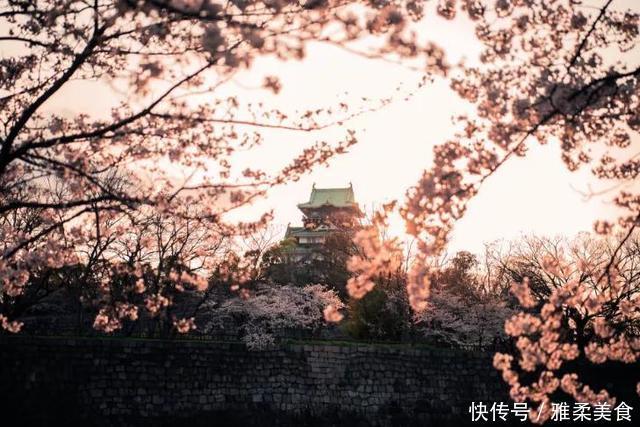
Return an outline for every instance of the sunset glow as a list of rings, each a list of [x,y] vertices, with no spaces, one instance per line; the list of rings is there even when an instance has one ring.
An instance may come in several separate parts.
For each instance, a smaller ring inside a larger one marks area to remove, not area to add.
[[[621,423],[637,424],[640,401],[640,2],[627,0],[0,0],[0,391],[3,425],[132,426],[429,426]]]

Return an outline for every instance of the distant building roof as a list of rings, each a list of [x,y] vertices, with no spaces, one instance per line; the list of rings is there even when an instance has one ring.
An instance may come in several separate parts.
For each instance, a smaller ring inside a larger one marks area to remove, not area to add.
[[[305,228],[303,227],[294,227],[288,226],[286,231],[285,234],[285,239],[295,236],[296,234],[300,232],[305,231]]]
[[[314,185],[308,202],[304,203],[298,204],[298,208],[302,209],[313,208],[318,208],[323,206],[344,207],[357,207],[352,186],[344,188],[315,188],[315,185]]]
[[[291,227],[289,226],[286,231],[285,235],[285,239],[292,237],[311,237],[322,236],[326,235],[331,234],[331,230],[317,230],[307,229],[304,227]]]

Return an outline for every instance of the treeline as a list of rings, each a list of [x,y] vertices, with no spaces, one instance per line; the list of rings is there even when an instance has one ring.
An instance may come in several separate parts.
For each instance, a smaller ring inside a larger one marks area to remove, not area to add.
[[[347,339],[368,341],[417,342],[447,347],[500,349],[513,347],[514,343],[505,332],[505,321],[523,308],[510,290],[513,283],[521,283],[526,277],[539,297],[547,296],[558,282],[544,273],[544,265],[568,258],[573,267],[606,258],[615,248],[615,241],[602,240],[585,233],[573,239],[529,237],[487,245],[484,252],[478,255],[463,251],[434,260],[430,274],[431,290],[428,307],[418,314],[411,310],[406,291],[407,271],[411,263],[411,253],[407,250],[396,271],[375,277],[375,288],[359,300],[348,295],[346,284],[353,274],[347,268],[348,258],[363,256],[363,251],[353,242],[351,232],[333,234],[309,256],[302,259],[293,255],[294,241],[280,240],[278,230],[269,228],[251,231],[241,238],[211,240],[205,232],[189,221],[155,215],[136,222],[137,226],[99,237],[82,262],[32,272],[22,294],[13,297],[5,295],[2,300],[3,310],[24,324],[22,333],[88,335],[105,333],[114,335],[169,338],[186,335],[192,338],[243,340],[250,348],[265,348],[285,339]],[[634,237],[624,244],[624,252],[629,259],[638,260],[639,241]],[[336,318],[327,323],[327,307],[331,307]],[[116,316],[108,317],[111,309]]]

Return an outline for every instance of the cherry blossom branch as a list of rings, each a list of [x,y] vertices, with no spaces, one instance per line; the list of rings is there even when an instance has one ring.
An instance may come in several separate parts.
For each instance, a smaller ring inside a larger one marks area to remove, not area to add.
[[[589,38],[592,34],[596,27],[598,23],[604,16],[607,9],[613,0],[608,0],[606,4],[601,8],[597,17],[592,24],[585,36],[584,36],[570,61],[567,68],[567,74],[572,67],[573,67],[580,56],[582,50],[585,46]]]
[[[11,149],[15,139],[29,120],[43,104],[61,88],[74,74],[83,64],[98,44],[101,35],[106,29],[106,27],[102,27],[95,32],[81,53],[77,55],[74,60],[59,79],[58,79],[41,95],[24,110],[10,130],[8,134],[2,141],[2,147],[0,150],[0,175],[2,175],[8,165],[15,156],[11,156]]]

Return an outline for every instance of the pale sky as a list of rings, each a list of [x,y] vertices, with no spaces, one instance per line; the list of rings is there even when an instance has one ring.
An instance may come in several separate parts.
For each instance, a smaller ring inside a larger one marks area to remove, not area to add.
[[[439,80],[420,90],[407,101],[399,100],[379,111],[367,114],[349,122],[349,126],[358,130],[359,143],[348,153],[333,160],[327,168],[320,168],[297,182],[272,190],[268,198],[257,205],[262,209],[274,209],[276,222],[299,224],[302,218],[296,204],[307,200],[313,183],[320,187],[346,186],[352,181],[358,202],[366,207],[402,197],[407,189],[419,179],[423,169],[430,165],[433,145],[446,141],[454,132],[451,117],[471,110],[459,100],[443,81]],[[486,182],[480,193],[470,204],[466,215],[455,228],[449,251],[466,250],[481,252],[484,243],[500,239],[510,239],[531,233],[546,235],[566,234],[570,236],[583,231],[591,231],[595,220],[613,216],[610,200],[616,193],[612,192],[600,197],[586,198],[582,193],[608,188],[613,184],[596,181],[587,169],[571,174],[562,163],[558,146],[551,143],[545,146],[534,145],[525,158],[513,158]],[[381,97],[391,94],[400,83],[406,88],[414,87],[421,75],[397,65],[355,57],[333,47],[314,45],[309,51],[307,59],[300,63],[288,63],[277,70],[283,81],[283,89],[278,98],[295,106],[311,100],[321,105],[329,104],[347,88],[355,100],[360,96]],[[471,61],[477,55],[478,47],[471,26],[463,20],[446,21],[432,14],[425,22],[425,27],[433,30],[434,40],[446,47],[452,62],[464,57]],[[298,142],[305,140],[307,135],[284,135],[274,143],[281,146],[270,152],[277,163],[279,148],[291,146],[292,139]],[[264,70],[267,75],[274,65],[267,60],[256,62],[256,70]],[[399,219],[392,227],[396,233],[402,234],[403,227]]]
[[[379,111],[363,114],[339,127],[315,133],[265,131],[265,146],[252,153],[241,156],[241,162],[276,169],[289,161],[294,154],[317,139],[334,140],[344,134],[348,127],[356,130],[359,143],[346,154],[332,160],[328,167],[321,167],[299,181],[276,188],[254,206],[235,214],[234,218],[256,218],[266,210],[274,210],[276,225],[299,224],[302,216],[295,205],[308,199],[313,182],[319,187],[347,186],[351,181],[359,204],[366,207],[402,197],[406,190],[418,180],[424,168],[430,165],[433,145],[446,141],[454,132],[451,117],[471,110],[440,80],[430,83],[405,101],[402,94],[411,92],[422,77],[420,73],[395,64],[362,58],[331,46],[310,44],[305,61],[283,63],[271,58],[259,58],[250,70],[241,72],[216,95],[237,95],[242,103],[264,101],[270,105],[277,105],[289,112],[310,108],[335,106],[341,100],[354,101],[358,107],[360,97],[381,98],[396,94],[397,100]],[[502,238],[514,238],[523,233],[571,235],[592,229],[593,221],[611,215],[610,199],[615,193],[587,200],[578,191],[600,190],[612,184],[595,181],[587,170],[570,174],[561,162],[558,146],[552,144],[543,147],[535,146],[525,158],[513,158],[490,179],[470,205],[466,216],[456,227],[449,251],[464,250],[481,251],[483,243]],[[448,21],[428,12],[422,25],[427,35],[446,49],[449,61],[454,62],[462,58],[473,61],[479,50],[471,24],[463,19]],[[77,82],[46,106],[52,111],[106,113],[118,97],[106,85],[96,82]],[[284,87],[278,97],[258,89],[264,77],[273,74],[279,76]],[[402,233],[402,226],[397,222],[393,226],[395,233]]]

